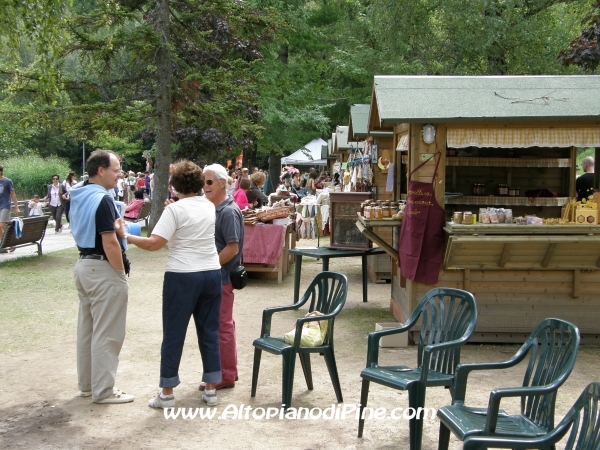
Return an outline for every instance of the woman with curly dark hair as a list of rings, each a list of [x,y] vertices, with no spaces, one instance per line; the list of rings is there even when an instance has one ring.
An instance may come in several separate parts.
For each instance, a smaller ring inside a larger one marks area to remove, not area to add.
[[[173,390],[180,382],[178,371],[187,329],[190,318],[194,318],[203,366],[202,380],[207,384],[202,399],[210,406],[216,406],[215,384],[221,381],[221,367],[219,349],[219,317],[221,298],[221,267],[215,243],[215,231],[216,213],[214,205],[203,196],[197,196],[206,183],[201,168],[188,160],[176,164],[169,182],[177,192],[179,200],[168,204],[149,238],[126,234],[122,221],[117,227],[117,233],[131,243],[145,250],[155,251],[169,244],[169,253],[163,285],[163,340],[161,349],[160,386],[161,390],[157,396],[149,401],[149,406],[157,408],[169,408],[175,405]]]

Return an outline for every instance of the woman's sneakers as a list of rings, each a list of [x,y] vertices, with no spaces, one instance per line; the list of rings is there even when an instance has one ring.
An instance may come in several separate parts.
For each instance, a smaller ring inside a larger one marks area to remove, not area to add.
[[[212,389],[214,390],[204,390],[202,396],[202,400],[208,404],[206,405],[212,407],[217,405],[217,400],[216,389]]]
[[[175,398],[173,394],[164,396],[159,392],[157,396],[149,401],[149,406],[155,408],[171,408],[175,406]]]

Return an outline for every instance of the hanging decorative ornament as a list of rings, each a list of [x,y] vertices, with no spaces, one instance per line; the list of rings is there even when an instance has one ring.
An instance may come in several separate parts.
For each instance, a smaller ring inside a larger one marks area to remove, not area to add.
[[[378,163],[377,162],[378,166],[382,171],[387,171],[387,168],[388,170],[390,164],[390,160],[386,158],[380,157],[379,156]]]

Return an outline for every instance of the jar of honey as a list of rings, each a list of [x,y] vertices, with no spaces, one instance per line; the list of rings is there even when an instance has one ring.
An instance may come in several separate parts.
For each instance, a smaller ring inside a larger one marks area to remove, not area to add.
[[[461,212],[454,212],[453,215],[453,223],[456,224],[462,224],[463,220],[463,213]]]
[[[383,206],[382,209],[382,218],[386,219],[387,218],[391,218],[391,210],[389,206]]]
[[[371,219],[372,213],[372,207],[367,205],[367,206],[364,207],[364,215],[363,215],[365,219]]]
[[[374,213],[372,219],[379,220],[383,219],[382,214],[382,210],[381,206],[376,206],[373,211],[374,211]]]

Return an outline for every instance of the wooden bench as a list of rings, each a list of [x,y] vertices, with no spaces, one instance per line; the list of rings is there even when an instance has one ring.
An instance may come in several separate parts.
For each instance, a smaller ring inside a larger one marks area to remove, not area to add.
[[[8,222],[7,227],[0,243],[0,249],[8,249],[12,247],[18,248],[36,244],[38,248],[38,254],[42,256],[42,243],[50,216],[38,216],[38,217],[23,218],[23,225],[22,236],[19,238],[16,237],[14,225],[13,221]]]

